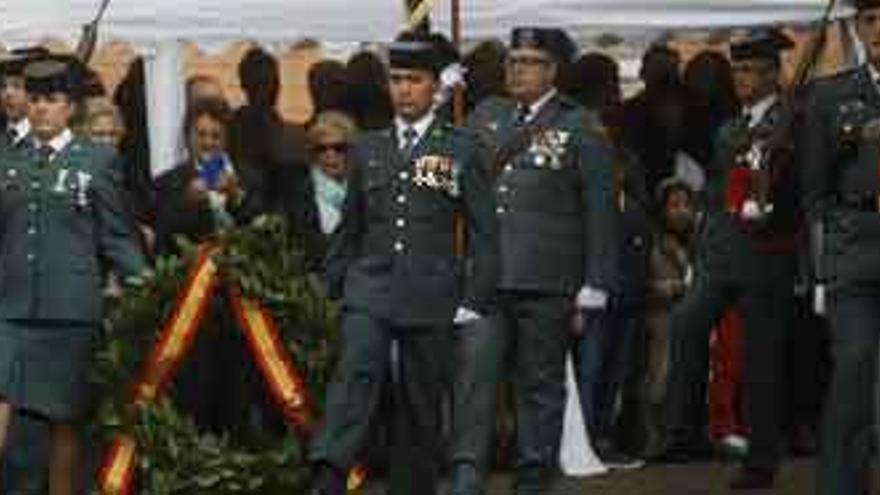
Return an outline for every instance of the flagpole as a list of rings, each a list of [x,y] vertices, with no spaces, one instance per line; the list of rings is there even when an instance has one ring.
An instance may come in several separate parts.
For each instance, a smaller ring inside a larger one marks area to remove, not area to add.
[[[461,5],[461,0],[451,0],[451,35],[453,43],[460,53],[462,52]],[[461,125],[464,121],[465,108],[464,89],[461,85],[457,85],[454,90],[453,99],[454,120],[456,125]]]

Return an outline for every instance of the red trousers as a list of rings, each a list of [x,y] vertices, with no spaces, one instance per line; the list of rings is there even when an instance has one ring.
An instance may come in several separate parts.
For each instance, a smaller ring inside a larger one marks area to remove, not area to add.
[[[742,318],[737,308],[733,308],[724,315],[714,332],[710,348],[710,375],[708,395],[709,406],[709,432],[712,439],[717,441],[728,435],[747,436],[747,429],[743,421],[742,408]]]

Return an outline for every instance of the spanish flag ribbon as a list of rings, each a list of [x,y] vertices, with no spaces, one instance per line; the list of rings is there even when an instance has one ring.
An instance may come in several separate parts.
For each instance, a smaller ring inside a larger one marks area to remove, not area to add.
[[[232,292],[232,305],[236,316],[254,357],[276,403],[280,407],[287,422],[306,438],[312,433],[315,425],[315,417],[303,376],[295,367],[279,337],[280,333],[276,324],[270,314],[258,302],[242,297],[238,290]]]
[[[202,248],[179,299],[147,361],[140,378],[134,385],[133,396],[135,405],[154,402],[162,393],[192,346],[219,280],[217,267],[212,258],[216,251],[214,247],[207,246]],[[297,369],[283,345],[277,325],[267,310],[257,302],[243,297],[238,290],[233,290],[231,298],[234,312],[254,357],[275,401],[281,409],[286,420],[303,438],[308,438],[317,426],[315,412],[302,374]],[[137,444],[133,436],[120,434],[113,441],[99,476],[100,494],[105,495],[131,495],[136,466]],[[363,468],[357,467],[350,472],[348,480],[349,490],[358,490],[364,483],[368,474]]]
[[[132,485],[134,477],[137,445],[133,437],[126,435],[119,435],[113,441],[99,476],[100,494],[105,495],[129,495],[132,491]]]
[[[218,280],[216,263],[211,259],[216,250],[208,245],[201,249],[178,301],[147,361],[140,378],[135,384],[133,390],[133,399],[136,404],[153,402],[160,395],[191,347],[210,302]],[[102,495],[130,495],[136,464],[137,443],[132,436],[120,434],[114,439],[99,475],[98,485]]]

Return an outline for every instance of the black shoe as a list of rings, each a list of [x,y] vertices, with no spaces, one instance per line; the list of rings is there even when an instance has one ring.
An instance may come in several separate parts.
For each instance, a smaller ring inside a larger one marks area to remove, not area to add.
[[[347,491],[347,478],[345,472],[328,464],[320,464],[315,471],[314,481],[308,495],[346,495]]]
[[[683,464],[695,461],[711,459],[712,455],[712,447],[707,442],[705,445],[697,443],[670,443],[659,453],[650,459],[652,463],[661,464]]]
[[[596,454],[604,466],[612,470],[624,470],[639,469],[645,465],[644,459],[630,455],[623,451],[608,444],[597,444]]]
[[[776,470],[764,468],[746,468],[744,467],[739,469],[730,483],[730,489],[734,491],[765,490],[773,488],[775,483]]]
[[[810,426],[802,425],[795,428],[795,429],[791,436],[791,453],[797,457],[807,457],[814,456],[818,449],[818,442],[814,431]]]

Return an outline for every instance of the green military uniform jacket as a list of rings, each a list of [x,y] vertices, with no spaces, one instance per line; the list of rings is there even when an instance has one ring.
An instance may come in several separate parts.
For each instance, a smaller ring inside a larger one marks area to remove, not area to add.
[[[705,220],[698,238],[696,262],[698,270],[721,280],[744,283],[778,278],[780,267],[774,254],[795,259],[796,233],[800,225],[797,195],[797,179],[788,150],[781,149],[777,152],[769,192],[774,211],[764,219],[752,222],[743,220],[731,203],[730,198],[733,189],[746,186],[731,183],[737,180],[732,171],[747,166],[739,161],[752,142],[769,139],[779,122],[782,108],[778,100],[766,112],[760,122],[749,128],[747,119],[740,117],[727,122],[719,130],[716,140],[714,159],[707,168]]]
[[[102,314],[103,264],[108,261],[122,277],[141,275],[146,267],[133,224],[123,203],[113,165],[114,153],[108,148],[75,138],[49,162],[40,156],[30,145],[0,152],[0,315],[6,319],[55,320],[75,322],[98,322]]]
[[[485,314],[493,303],[496,278],[497,243],[492,200],[476,138],[465,132],[435,118],[409,159],[400,150],[394,128],[366,133],[355,142],[351,155],[351,174],[341,223],[331,241],[326,260],[326,271],[330,296],[343,298],[343,305],[403,325],[450,325],[458,305]],[[460,256],[455,253],[455,212],[461,212],[466,223],[467,251]]]
[[[802,150],[803,194],[808,217],[813,225],[822,224],[822,233],[814,244],[818,249],[816,272],[819,283],[827,283],[831,287],[880,282],[880,214],[876,197],[880,190],[880,92],[866,65],[855,70],[818,81],[813,88],[805,121]]]
[[[492,169],[500,245],[499,289],[540,292],[566,296],[572,295],[585,285],[611,292],[616,278],[617,226],[619,214],[616,208],[612,149],[604,139],[598,119],[564,96],[556,95],[544,104],[527,127],[532,130],[522,145],[524,131],[514,125],[516,103],[509,99],[492,98],[480,104],[469,117],[468,123],[481,137],[492,158],[487,161]]]

